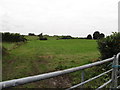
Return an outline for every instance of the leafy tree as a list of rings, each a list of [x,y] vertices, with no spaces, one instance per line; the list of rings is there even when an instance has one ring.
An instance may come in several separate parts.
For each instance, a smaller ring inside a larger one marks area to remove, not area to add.
[[[100,39],[105,37],[105,36],[102,32],[99,36]]]
[[[92,39],[92,35],[90,33],[87,37],[87,39]]]
[[[95,31],[93,35],[93,39],[100,39],[105,37],[105,35],[104,34],[99,32],[100,31]]]
[[[100,32],[99,31],[95,31],[93,35],[93,39],[99,39]]]

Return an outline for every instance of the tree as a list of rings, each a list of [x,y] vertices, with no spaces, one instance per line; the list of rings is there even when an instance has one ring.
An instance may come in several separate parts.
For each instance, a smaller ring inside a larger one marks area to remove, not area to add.
[[[99,31],[95,31],[93,35],[93,39],[99,39],[100,33]]]
[[[87,37],[87,39],[92,39],[92,35],[90,33]]]
[[[105,35],[104,34],[99,32],[100,31],[95,31],[93,35],[93,39],[100,39],[105,37]]]
[[[99,36],[100,39],[105,37],[105,36],[102,32]]]

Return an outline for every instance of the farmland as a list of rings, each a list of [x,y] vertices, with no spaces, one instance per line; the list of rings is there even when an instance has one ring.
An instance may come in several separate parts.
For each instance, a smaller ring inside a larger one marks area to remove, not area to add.
[[[27,36],[25,37],[29,40],[27,42],[23,43],[11,43],[3,42],[3,46],[8,49],[9,54],[4,56],[2,61],[3,63],[3,81],[5,80],[9,80],[19,78],[35,75],[41,74],[43,73],[55,71],[65,69],[82,65],[97,61],[99,57],[99,52],[98,52],[96,40],[75,39],[63,40],[58,40],[50,38],[50,39],[41,41],[35,36]],[[18,87],[27,87],[31,88],[38,87],[59,87],[50,83],[49,80],[47,82],[45,81],[34,83],[26,85],[20,86]],[[71,81],[64,76],[63,79],[63,81],[61,77],[57,77],[61,80],[60,82],[64,81],[64,78],[66,78],[66,83],[67,81],[68,86],[70,86]],[[45,86],[45,84],[51,85],[49,86]],[[53,78],[51,81],[55,82]],[[73,77],[75,75],[74,73]],[[57,78],[56,79],[57,81]],[[61,86],[62,88],[62,85]]]

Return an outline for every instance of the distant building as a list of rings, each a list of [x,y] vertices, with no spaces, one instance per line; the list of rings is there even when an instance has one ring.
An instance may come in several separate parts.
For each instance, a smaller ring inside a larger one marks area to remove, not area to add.
[[[120,0],[118,3],[118,32],[120,32]]]

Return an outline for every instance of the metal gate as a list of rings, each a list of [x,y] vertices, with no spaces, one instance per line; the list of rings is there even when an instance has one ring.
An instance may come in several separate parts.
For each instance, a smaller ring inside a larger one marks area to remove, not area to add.
[[[17,79],[6,81],[0,82],[0,86],[2,90],[2,88],[7,88],[11,87],[25,84],[38,81],[44,80],[50,78],[51,78],[62,75],[78,71],[82,70],[81,77],[81,82],[78,84],[71,87],[65,90],[70,90],[76,88],[85,84],[102,76],[110,72],[111,72],[111,79],[109,80],[105,83],[97,88],[96,90],[98,90],[104,87],[109,84],[111,84],[110,87],[110,89],[116,89],[120,88],[120,86],[118,84],[118,79],[120,76],[120,68],[119,61],[120,61],[119,59],[120,53],[116,54],[118,55],[115,55],[111,58],[99,61],[92,63],[77,67],[63,70],[59,71],[52,72],[38,75],[28,77]],[[111,69],[98,75],[94,77],[90,78],[89,79],[84,81],[84,70],[88,68],[92,68],[91,67],[107,63],[108,62],[112,62],[112,64]]]

